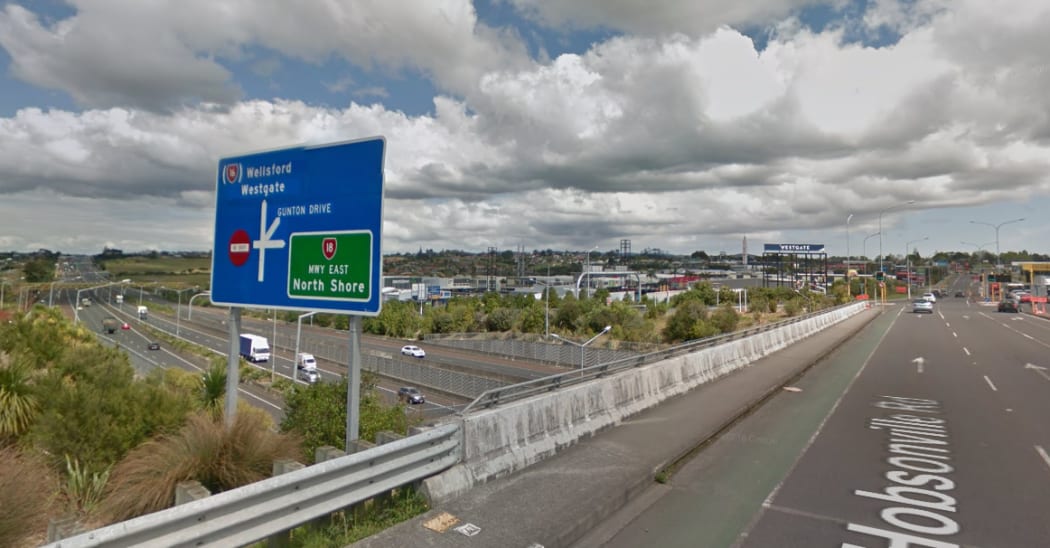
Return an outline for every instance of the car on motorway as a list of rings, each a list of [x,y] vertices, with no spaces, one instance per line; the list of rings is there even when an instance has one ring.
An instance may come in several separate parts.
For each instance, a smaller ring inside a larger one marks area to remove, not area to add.
[[[410,404],[421,404],[425,403],[425,397],[416,387],[401,387],[398,392],[399,401]]]
[[[965,298],[965,293],[962,291],[956,291],[954,295],[955,298]]]
[[[913,308],[912,309],[913,313],[928,313],[933,314],[933,302],[930,301],[924,298],[915,299],[912,304]]]
[[[297,371],[297,378],[300,380],[309,384],[314,384],[320,381],[321,377],[317,369],[301,369]]]
[[[401,348],[401,354],[411,356],[418,358],[424,358],[426,354],[424,350],[418,346],[412,345],[406,345]]]
[[[1012,312],[1017,313],[1020,311],[1019,302],[1016,300],[1008,298],[999,303],[997,308],[998,312]]]
[[[157,342],[150,342],[147,349],[153,351],[160,350],[160,344]]]
[[[130,325],[126,322],[125,322],[121,325],[121,329],[124,330],[130,330]]]
[[[929,301],[931,303],[935,303],[937,299],[936,295],[931,292],[930,292],[922,294],[922,299]]]

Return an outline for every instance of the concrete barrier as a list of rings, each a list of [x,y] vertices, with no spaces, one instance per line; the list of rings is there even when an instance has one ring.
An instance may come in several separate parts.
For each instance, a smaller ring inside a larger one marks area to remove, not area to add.
[[[628,370],[590,382],[570,386],[545,394],[509,403],[494,409],[480,410],[455,420],[461,421],[463,456],[459,464],[441,474],[423,481],[423,490],[433,503],[449,500],[486,481],[507,475],[555,454],[561,449],[665,400],[723,376],[823,329],[863,311],[865,303],[855,303],[802,321],[663,361]]]

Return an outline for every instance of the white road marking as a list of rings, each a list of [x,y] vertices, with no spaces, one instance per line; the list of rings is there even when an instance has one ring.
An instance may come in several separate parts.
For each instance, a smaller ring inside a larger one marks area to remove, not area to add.
[[[791,468],[781,481],[777,484],[763,502],[763,508],[769,508],[782,486],[787,477],[789,477],[803,457],[807,452],[821,432],[826,423],[835,412],[846,395],[851,389],[857,379],[861,374],[869,363],[893,327],[897,319],[895,318],[880,337],[878,342],[849,383],[846,388],[839,396],[831,408],[810,437],[805,446],[799,454]]]
[[[950,323],[948,322],[946,322],[946,327],[950,328]]]
[[[970,356],[971,354],[969,350],[965,347],[963,347],[963,351],[965,352],[967,356]]]
[[[954,332],[952,333],[953,337],[958,338],[958,336],[956,332]]]
[[[1045,379],[1050,381],[1050,377],[1045,370],[1048,368],[1035,365],[1030,363],[1026,363],[1024,369],[1031,369],[1035,371]]]
[[[1031,335],[1023,333],[1021,334],[1026,338],[1031,339],[1029,340],[1034,340],[1034,339]]]
[[[917,364],[917,372],[919,373],[923,373],[923,368],[925,359],[922,357],[918,357],[914,359],[913,358],[912,362]]]
[[[984,378],[987,383],[993,391],[997,391],[996,387],[986,374]]]
[[[1044,449],[1040,446],[1036,445],[1035,448],[1037,452],[1041,457],[1048,467],[1050,467],[1050,457]]]

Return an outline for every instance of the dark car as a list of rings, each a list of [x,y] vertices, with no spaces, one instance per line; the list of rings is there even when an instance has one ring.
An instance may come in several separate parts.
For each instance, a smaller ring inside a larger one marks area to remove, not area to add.
[[[965,293],[962,291],[956,291],[954,295],[955,298],[965,298]]]
[[[154,351],[160,349],[160,344],[157,342],[150,342],[148,346],[148,350]]]
[[[998,304],[998,312],[1012,312],[1016,313],[1019,312],[1019,304],[1016,300],[1010,299],[1005,299]]]
[[[400,401],[411,404],[421,404],[426,402],[424,396],[417,388],[411,387],[403,387],[399,389],[398,396]]]

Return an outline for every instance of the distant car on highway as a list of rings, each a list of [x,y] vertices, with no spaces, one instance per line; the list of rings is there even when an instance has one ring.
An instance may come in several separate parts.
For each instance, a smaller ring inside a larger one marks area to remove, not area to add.
[[[160,350],[160,344],[157,342],[150,342],[147,349],[153,351]]]
[[[424,358],[426,354],[424,350],[418,346],[412,345],[406,345],[401,348],[401,354],[415,357],[420,358]]]
[[[930,292],[931,293],[923,293],[922,298],[930,302],[931,303],[935,303],[937,299],[936,295],[934,293]]]
[[[917,299],[912,302],[913,309],[913,313],[928,313],[933,314],[933,303],[926,299]]]
[[[130,325],[126,322],[125,322],[121,325],[121,329],[124,330],[130,330]]]
[[[421,404],[425,403],[425,397],[416,387],[400,387],[398,394],[399,400],[405,403],[414,404]]]
[[[965,298],[965,293],[962,291],[958,291],[953,295],[957,298]]]
[[[1009,299],[1005,299],[998,304],[998,312],[1008,312],[1019,313],[1019,302],[1013,299],[1007,298]]]

